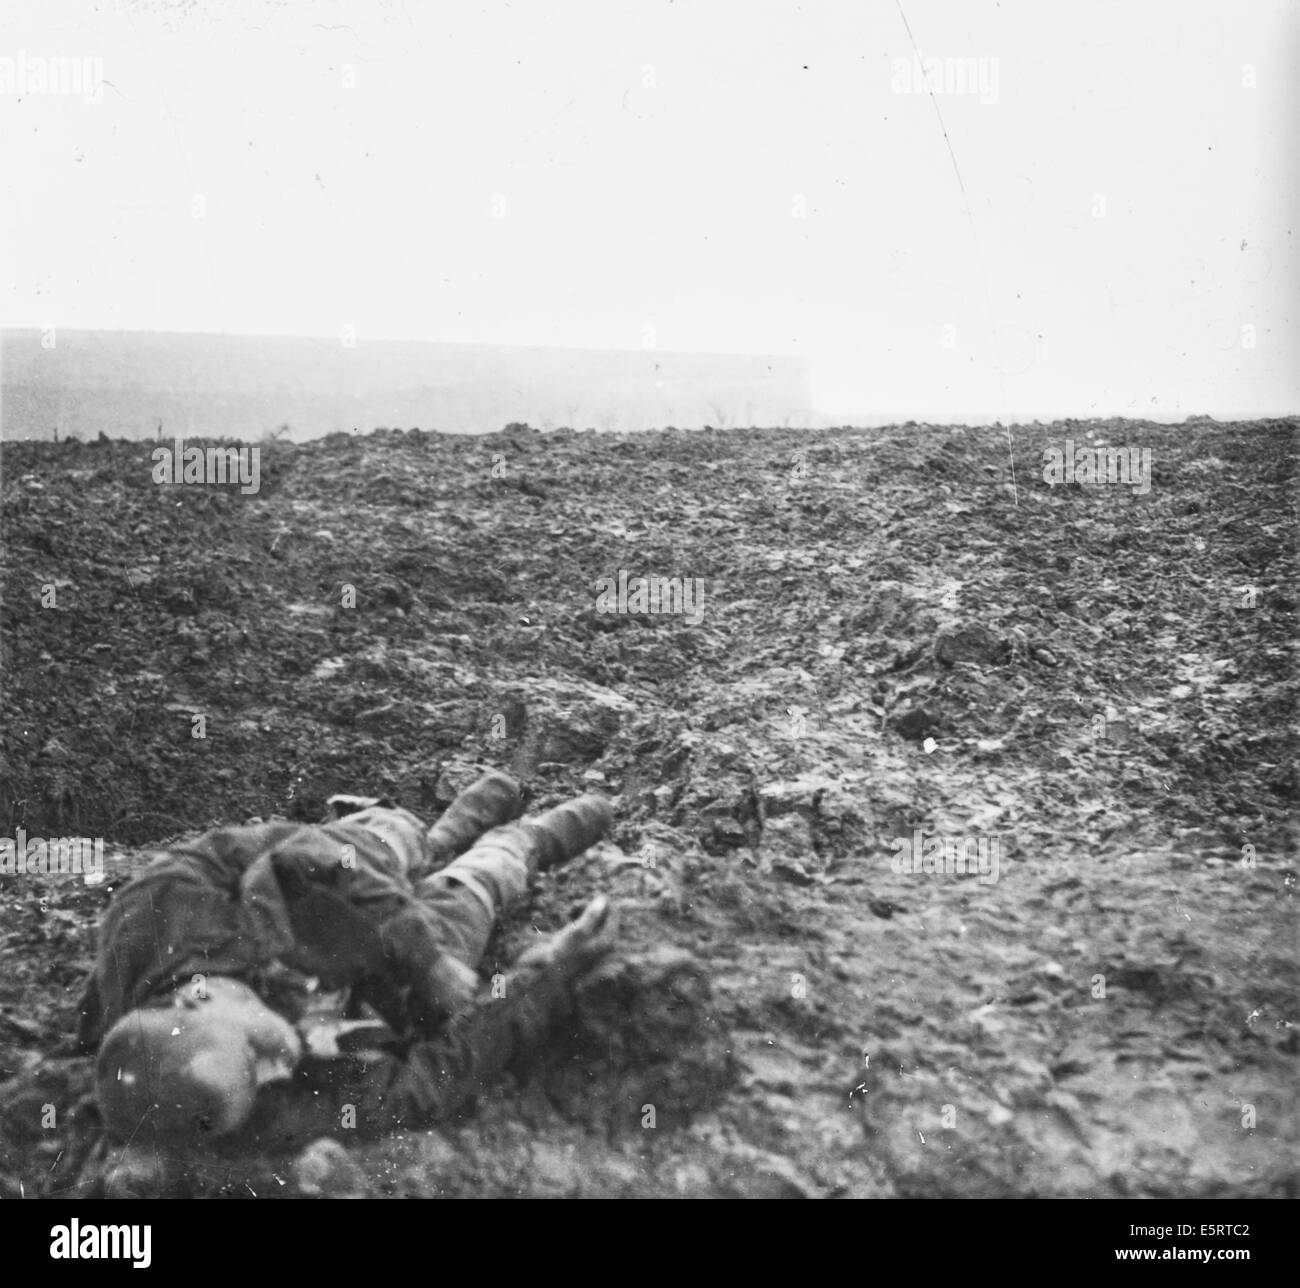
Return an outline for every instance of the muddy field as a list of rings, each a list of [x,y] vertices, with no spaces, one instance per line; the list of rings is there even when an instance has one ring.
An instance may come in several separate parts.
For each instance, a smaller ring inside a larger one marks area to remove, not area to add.
[[[261,446],[259,490],[152,482],[151,443],[7,444],[3,450],[3,677],[0,812],[4,835],[104,837],[107,877],[0,875],[0,1193],[341,1195],[1284,1196],[1297,1191],[1296,763],[1296,425],[1094,421],[1000,428],[541,434],[521,426],[478,439],[399,431]],[[317,817],[333,791],[387,792],[430,818],[485,765],[515,771],[535,809],[594,786],[616,799],[612,839],[545,879],[532,906],[509,922],[487,973],[599,891],[619,902],[628,969],[590,1004],[541,1067],[438,1130],[269,1157],[144,1158],[99,1142],[87,1125],[85,1062],[67,1055],[97,914],[113,887],[168,837],[259,816]],[[686,579],[703,590],[691,614],[598,613],[597,580],[620,572]],[[1043,452],[1073,447],[1150,449],[1150,485],[1043,481]],[[931,840],[981,856],[973,873],[934,863]]]

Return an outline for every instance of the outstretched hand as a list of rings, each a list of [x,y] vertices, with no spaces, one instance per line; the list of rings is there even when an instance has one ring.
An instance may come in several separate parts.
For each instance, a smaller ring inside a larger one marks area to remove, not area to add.
[[[579,917],[551,936],[524,951],[514,963],[516,969],[527,966],[553,970],[570,980],[585,972],[610,953],[616,944],[618,913],[603,894],[591,900]]]

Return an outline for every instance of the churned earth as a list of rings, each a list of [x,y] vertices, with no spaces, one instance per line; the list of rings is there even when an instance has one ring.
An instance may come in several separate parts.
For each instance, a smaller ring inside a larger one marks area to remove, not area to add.
[[[482,438],[396,431],[260,446],[260,488],[153,483],[150,443],[8,444],[3,447],[0,820],[6,835],[104,837],[106,876],[0,875],[0,1193],[325,1195],[1294,1196],[1297,1188],[1296,694],[1297,421],[1228,425],[1197,419],[1181,426],[1107,420],[993,428],[541,434],[519,425]],[[486,765],[515,771],[536,810],[593,786],[613,796],[618,819],[610,839],[555,873],[503,930],[484,977],[602,891],[622,908],[622,947],[539,1065],[439,1129],[378,1140],[322,1139],[289,1156],[153,1158],[97,1140],[85,1102],[89,1071],[68,1049],[97,916],[111,890],[170,836],[274,814],[315,820],[334,791],[387,792],[430,819]],[[1150,485],[1044,481],[1044,449],[1149,449]],[[678,613],[598,612],[599,580],[678,577],[700,594]]]

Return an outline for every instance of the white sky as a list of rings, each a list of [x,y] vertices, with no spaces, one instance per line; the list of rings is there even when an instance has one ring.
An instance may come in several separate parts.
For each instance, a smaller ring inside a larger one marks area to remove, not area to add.
[[[354,325],[360,336],[568,346],[797,354],[809,359],[823,408],[913,417],[1284,413],[1300,404],[1300,258],[1295,237],[1300,170],[1300,10],[1289,0],[1087,0],[901,0],[924,57],[985,60],[986,94],[900,93],[897,62],[913,55],[896,0],[486,3],[108,2],[3,0],[0,58],[99,57],[107,85],[98,104],[70,94],[0,94],[0,314],[5,325],[329,335]],[[969,198],[965,205],[934,110],[938,103]]]

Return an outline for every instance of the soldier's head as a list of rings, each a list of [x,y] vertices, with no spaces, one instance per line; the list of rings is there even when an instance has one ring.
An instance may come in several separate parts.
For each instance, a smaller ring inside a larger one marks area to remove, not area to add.
[[[208,976],[200,997],[188,988],[173,994],[165,1005],[134,1009],[112,1026],[102,1042],[96,1065],[97,1097],[106,1128],[115,1136],[128,1140],[138,1132],[181,1140],[230,1135],[247,1121],[261,1085],[291,1076],[302,1050],[301,1038],[290,1023],[266,1006],[252,989],[234,979]]]

